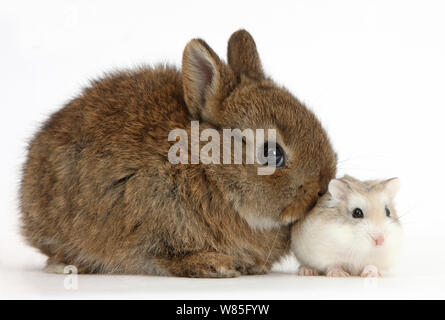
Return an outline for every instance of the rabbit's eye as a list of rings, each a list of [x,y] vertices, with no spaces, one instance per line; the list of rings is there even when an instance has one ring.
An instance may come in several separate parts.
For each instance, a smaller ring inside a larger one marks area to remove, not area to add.
[[[385,207],[386,216],[389,217],[391,216],[391,213],[389,208]]]
[[[360,208],[355,208],[352,213],[352,217],[355,218],[362,218],[364,217],[363,212]]]
[[[268,143],[265,143],[264,147],[264,151],[263,158],[265,160],[261,162],[264,163],[262,164],[271,166],[280,167],[284,166],[284,154],[283,150],[279,144],[273,144],[269,145]]]

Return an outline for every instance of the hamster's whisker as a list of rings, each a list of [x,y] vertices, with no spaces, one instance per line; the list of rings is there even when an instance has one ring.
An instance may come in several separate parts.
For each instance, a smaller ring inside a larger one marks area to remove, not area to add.
[[[373,172],[377,171],[377,169],[366,168],[360,167],[337,167],[338,170],[346,171],[353,170],[362,170],[366,171]]]
[[[276,241],[278,237],[278,235],[281,230],[279,227],[276,233],[268,254],[268,255],[264,263],[265,266],[267,264],[273,249],[275,247]]]
[[[387,159],[392,157],[385,155],[366,154],[361,154],[363,155],[357,155],[342,159],[339,160],[338,163],[346,162],[348,161],[360,159],[365,158],[369,159],[370,158],[385,158]]]
[[[403,213],[397,217],[394,217],[392,221],[390,222],[396,222],[403,223],[401,222],[405,223],[406,221],[404,220],[406,220],[405,218],[402,222],[402,218],[404,218],[409,214],[411,210],[407,211]]]

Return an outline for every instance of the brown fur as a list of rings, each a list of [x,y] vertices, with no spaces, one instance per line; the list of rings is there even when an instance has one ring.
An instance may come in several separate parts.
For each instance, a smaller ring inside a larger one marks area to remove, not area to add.
[[[173,67],[142,68],[110,74],[97,81],[50,118],[32,140],[24,169],[21,190],[23,233],[29,242],[49,257],[49,263],[74,264],[84,273],[115,273],[154,274],[199,277],[222,277],[265,272],[289,250],[290,223],[309,210],[335,173],[336,159],[324,130],[314,115],[289,93],[264,76],[254,41],[246,31],[240,30],[231,37],[228,50],[229,64],[223,63],[203,40],[192,40],[184,50],[182,73]],[[171,143],[167,138],[172,129],[183,128],[190,132],[191,119],[200,119],[200,129],[245,128],[275,128],[278,132],[278,141],[287,151],[287,165],[269,176],[259,176],[256,172],[257,165],[173,165],[166,159]],[[275,221],[280,224],[279,228],[262,230],[251,227],[243,217],[246,213]]]

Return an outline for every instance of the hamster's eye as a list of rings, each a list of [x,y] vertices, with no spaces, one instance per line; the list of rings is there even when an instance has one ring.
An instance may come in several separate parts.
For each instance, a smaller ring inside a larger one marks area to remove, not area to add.
[[[283,150],[279,144],[275,144],[275,146],[273,146],[273,144],[269,145],[268,143],[265,143],[264,148],[264,155],[263,153],[264,159],[262,162],[265,166],[266,164],[271,166],[280,167],[284,166],[284,154]],[[271,161],[271,163],[268,162]]]
[[[386,216],[389,217],[391,216],[391,212],[390,212],[389,208],[385,207]]]
[[[352,217],[355,218],[362,218],[364,217],[363,212],[360,208],[355,208],[352,213]]]

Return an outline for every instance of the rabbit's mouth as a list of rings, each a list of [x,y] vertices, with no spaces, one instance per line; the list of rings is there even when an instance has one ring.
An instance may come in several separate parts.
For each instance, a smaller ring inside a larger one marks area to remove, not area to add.
[[[305,192],[297,195],[293,202],[292,202],[286,207],[284,209],[281,213],[280,218],[282,223],[288,225],[286,224],[291,224],[302,218],[308,214],[315,206],[319,198],[319,194],[312,194]]]

